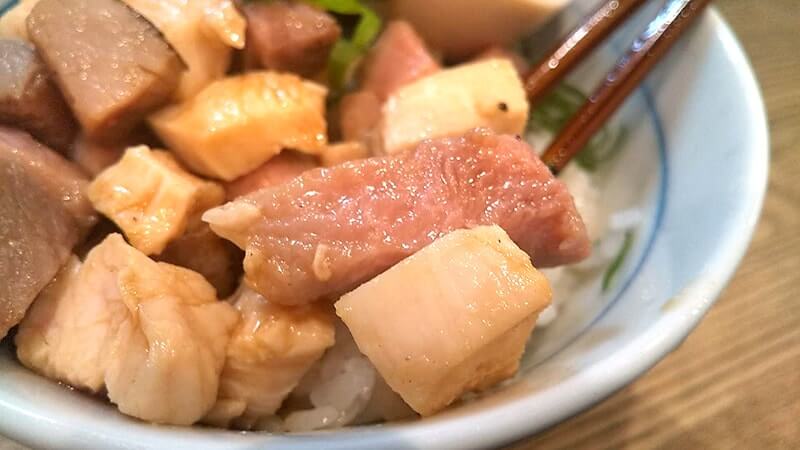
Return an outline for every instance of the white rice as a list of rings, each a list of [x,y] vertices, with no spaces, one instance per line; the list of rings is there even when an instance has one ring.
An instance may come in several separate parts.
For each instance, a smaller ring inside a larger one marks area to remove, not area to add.
[[[292,394],[289,404],[306,403],[311,407],[286,412],[283,421],[283,430],[288,431],[306,431],[335,428],[356,423],[367,423],[385,420],[397,420],[414,414],[401,398],[388,387],[369,360],[358,349],[349,332],[342,322],[338,322],[336,329],[336,342],[305,376]]]

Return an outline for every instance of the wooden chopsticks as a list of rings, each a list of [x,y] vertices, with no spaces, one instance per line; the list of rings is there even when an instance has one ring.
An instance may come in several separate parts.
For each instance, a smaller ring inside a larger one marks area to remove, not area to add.
[[[554,174],[558,174],[604,124],[700,14],[711,0],[667,0],[663,8],[606,76],[604,80],[575,115],[559,133],[541,158]],[[534,68],[526,78],[526,89],[529,100],[532,105],[557,84],[581,58],[590,52],[615,29],[644,4],[646,0],[608,0]]]

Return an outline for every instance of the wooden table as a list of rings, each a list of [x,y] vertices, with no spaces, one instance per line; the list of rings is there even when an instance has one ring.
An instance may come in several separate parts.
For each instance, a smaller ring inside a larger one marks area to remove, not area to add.
[[[718,0],[716,4],[737,32],[753,62],[763,90],[770,118],[772,153],[770,184],[762,219],[750,249],[735,278],[705,319],[680,348],[639,380],[592,409],[518,446],[513,449],[629,449],[652,448],[676,449],[777,448],[800,448],[800,0]],[[19,446],[0,437],[0,450],[21,450]]]
[[[737,33],[753,63],[767,103],[772,143],[770,183],[762,218],[748,253],[732,282],[703,321],[682,346],[639,380],[588,411],[530,440],[515,446],[513,450],[590,449],[800,449],[800,0],[717,0],[716,4]]]

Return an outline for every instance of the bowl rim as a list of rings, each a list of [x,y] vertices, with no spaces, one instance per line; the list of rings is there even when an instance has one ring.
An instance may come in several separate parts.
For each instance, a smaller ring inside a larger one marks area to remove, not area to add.
[[[253,434],[226,433],[226,440],[221,440],[222,433],[202,430],[176,431],[173,439],[164,438],[160,444],[182,447],[211,447],[248,448],[263,446],[314,448],[322,444],[329,448],[370,448],[401,443],[414,447],[446,447],[473,448],[509,444],[566,419],[601,401],[640,376],[678,346],[700,321],[733,275],[748,247],[760,215],[767,186],[769,155],[769,138],[766,112],[760,90],[751,65],[740,44],[725,20],[714,7],[705,16],[741,77],[743,103],[747,105],[754,145],[747,154],[751,165],[744,190],[753,203],[744,220],[745,238],[720,245],[713,256],[713,274],[702,274],[700,278],[714,278],[713,283],[693,282],[682,291],[671,314],[661,317],[629,343],[559,385],[558,390],[558,411],[534,425],[528,414],[533,404],[542,401],[537,395],[527,395],[490,408],[441,420],[323,432],[306,435],[276,436],[259,435],[262,440],[253,440]],[[19,427],[20,421],[28,421],[43,424],[52,422],[0,400],[0,431],[21,442],[41,445],[43,437],[29,434],[35,427]],[[72,434],[67,434],[68,441],[58,444],[67,446],[86,446],[86,441]],[[96,446],[110,445],[109,437],[96,436]],[[138,445],[157,444],[158,438],[145,437]],[[6,415],[14,415],[17,419],[5,420]]]

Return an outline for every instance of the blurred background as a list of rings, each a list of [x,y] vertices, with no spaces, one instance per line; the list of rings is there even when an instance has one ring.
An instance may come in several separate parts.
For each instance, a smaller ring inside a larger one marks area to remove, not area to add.
[[[747,255],[723,295],[700,325],[677,350],[636,382],[586,412],[531,439],[513,446],[513,450],[587,449],[800,449],[800,66],[800,0],[715,0],[715,5],[735,31],[749,56],[761,86],[769,118],[771,146],[770,182],[761,220]]]

